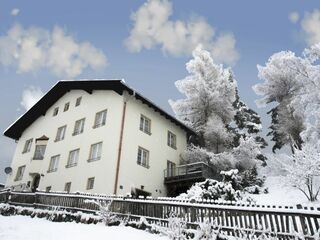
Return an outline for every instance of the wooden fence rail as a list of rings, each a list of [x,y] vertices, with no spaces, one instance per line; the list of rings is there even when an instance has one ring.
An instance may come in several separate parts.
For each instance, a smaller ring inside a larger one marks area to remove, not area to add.
[[[206,221],[213,222],[220,226],[226,232],[230,235],[237,236],[239,230],[261,232],[267,231],[276,234],[279,239],[292,239],[296,233],[302,234],[307,239],[315,239],[315,235],[320,233],[320,208],[296,206],[271,206],[240,204],[227,205],[223,204],[213,204],[206,201],[200,202],[181,201],[170,199],[135,199],[124,197],[111,196],[80,193],[56,193],[38,192],[34,193],[26,192],[15,192],[8,190],[0,191],[0,203],[7,203],[15,205],[30,206],[37,208],[59,207],[75,211],[96,212],[98,209],[97,205],[87,200],[103,201],[112,200],[111,210],[117,214],[124,216],[128,216],[132,219],[137,219],[143,216],[151,223],[160,222],[166,226],[168,217],[172,212],[177,216],[183,218],[191,226],[196,227],[198,223]]]

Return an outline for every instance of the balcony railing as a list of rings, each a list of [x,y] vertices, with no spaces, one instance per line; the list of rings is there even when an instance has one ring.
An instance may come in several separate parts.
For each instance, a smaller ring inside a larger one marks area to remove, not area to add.
[[[164,172],[164,182],[167,183],[183,181],[190,180],[201,179],[205,179],[213,176],[213,171],[211,167],[207,164],[203,162],[199,162],[195,163],[183,165],[182,165],[172,168],[165,169]]]

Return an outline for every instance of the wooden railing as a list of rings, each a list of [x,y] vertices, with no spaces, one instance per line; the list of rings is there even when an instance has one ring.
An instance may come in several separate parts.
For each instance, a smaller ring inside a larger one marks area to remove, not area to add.
[[[276,234],[278,239],[293,239],[296,233],[303,235],[307,239],[316,239],[315,235],[320,232],[320,208],[296,206],[277,206],[251,205],[240,203],[217,202],[204,200],[199,202],[173,199],[172,198],[144,199],[134,199],[126,197],[99,195],[83,193],[54,193],[38,192],[34,193],[24,192],[13,192],[9,190],[0,192],[0,202],[14,205],[31,206],[38,208],[58,207],[75,211],[94,212],[98,210],[96,205],[86,200],[112,200],[111,210],[120,216],[127,216],[131,219],[138,219],[143,216],[151,223],[160,223],[165,226],[169,223],[167,220],[170,213],[174,213],[185,220],[190,227],[197,227],[198,223],[206,221],[214,222],[221,227],[221,229],[230,235],[237,236],[240,230],[247,231],[253,231],[257,234],[268,231]]]

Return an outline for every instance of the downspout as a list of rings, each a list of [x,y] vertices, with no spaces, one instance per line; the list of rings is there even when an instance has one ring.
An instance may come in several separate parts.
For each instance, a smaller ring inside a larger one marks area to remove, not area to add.
[[[121,124],[120,135],[119,145],[118,150],[117,162],[116,169],[115,181],[113,194],[117,195],[118,182],[120,166],[121,155],[122,151],[122,145],[123,139],[124,125],[126,112],[127,98],[126,96],[123,96],[123,108]],[[123,95],[125,94],[124,92]]]

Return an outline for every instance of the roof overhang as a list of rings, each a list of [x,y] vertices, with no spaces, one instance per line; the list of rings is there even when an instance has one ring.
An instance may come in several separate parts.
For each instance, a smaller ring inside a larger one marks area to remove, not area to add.
[[[190,135],[197,135],[193,130],[165,111],[133,89],[126,85],[123,80],[80,80],[78,81],[60,81],[51,88],[37,103],[5,130],[4,135],[10,138],[17,140],[20,138],[25,129],[31,125],[34,121],[42,115],[45,115],[48,109],[59,99],[66,93],[72,90],[83,90],[91,94],[95,90],[110,90],[114,91],[120,95],[125,91],[153,109],[164,117],[180,127],[184,130]]]

